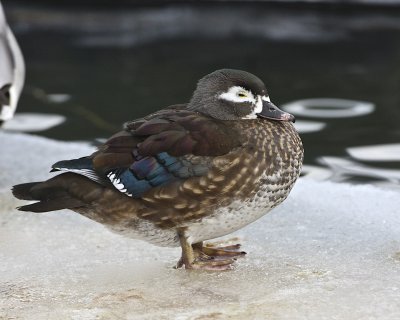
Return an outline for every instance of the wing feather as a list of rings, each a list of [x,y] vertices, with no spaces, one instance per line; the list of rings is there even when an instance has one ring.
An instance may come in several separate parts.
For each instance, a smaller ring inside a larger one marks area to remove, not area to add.
[[[98,182],[103,178],[108,179],[116,189],[131,197],[138,198],[153,188],[179,182],[183,183],[188,178],[205,175],[211,167],[213,157],[226,154],[242,144],[238,136],[227,123],[207,117],[195,112],[177,108],[164,109],[145,118],[125,124],[125,129],[113,136],[92,155],[82,162],[88,165],[78,168],[69,168],[70,171],[84,175],[93,177],[93,173],[99,177]]]

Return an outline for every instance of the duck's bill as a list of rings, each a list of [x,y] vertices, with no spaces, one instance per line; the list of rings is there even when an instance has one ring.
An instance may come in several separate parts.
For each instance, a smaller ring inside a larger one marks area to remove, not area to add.
[[[288,121],[295,122],[295,118],[292,114],[285,112],[281,110],[275,105],[272,103],[268,101],[263,101],[263,108],[261,112],[256,115],[260,117],[279,121]]]

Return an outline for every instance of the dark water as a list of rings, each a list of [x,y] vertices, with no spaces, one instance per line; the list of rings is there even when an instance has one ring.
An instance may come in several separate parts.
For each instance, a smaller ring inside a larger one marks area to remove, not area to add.
[[[356,116],[333,116],[325,114],[296,114],[297,119],[322,123],[323,129],[311,132],[301,130],[306,152],[305,156],[306,170],[316,172],[316,179],[349,180],[355,182],[372,182],[398,188],[400,177],[400,151],[396,158],[396,151],[400,142],[400,12],[369,9],[341,8],[299,8],[262,5],[240,5],[174,6],[119,10],[9,6],[8,16],[25,55],[27,67],[27,81],[18,112],[52,113],[65,115],[67,120],[63,124],[37,134],[61,140],[89,140],[108,136],[117,130],[123,122],[142,116],[168,105],[188,101],[198,79],[213,70],[225,67],[247,70],[265,80],[274,104],[280,105],[303,99],[318,98],[337,98],[373,103],[373,112]],[[351,155],[347,148],[390,144],[383,150],[365,151],[370,157]],[[339,106],[332,104],[308,109],[337,110]],[[320,167],[324,172],[314,171]]]

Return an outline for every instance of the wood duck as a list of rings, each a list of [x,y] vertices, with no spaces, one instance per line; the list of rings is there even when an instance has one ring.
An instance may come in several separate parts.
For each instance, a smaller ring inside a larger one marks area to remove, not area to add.
[[[230,269],[234,260],[245,253],[239,250],[239,245],[216,247],[203,245],[204,241],[226,235],[245,226],[263,216],[286,198],[299,175],[303,158],[302,142],[292,124],[294,117],[272,104],[264,84],[259,78],[245,71],[222,69],[205,76],[199,82],[189,103],[170,106],[143,118],[126,123],[123,130],[114,135],[90,156],[54,163],[52,171],[64,172],[46,181],[15,185],[12,192],[18,199],[39,201],[17,208],[22,211],[44,212],[68,208],[100,223],[117,233],[130,237],[145,240],[156,245],[172,247],[181,246],[183,255],[176,266],[191,269],[222,270]]]
[[[24,83],[25,73],[25,66],[23,56],[16,40],[6,21],[3,9],[0,2],[0,125],[5,121],[11,119],[15,112],[20,94]]]

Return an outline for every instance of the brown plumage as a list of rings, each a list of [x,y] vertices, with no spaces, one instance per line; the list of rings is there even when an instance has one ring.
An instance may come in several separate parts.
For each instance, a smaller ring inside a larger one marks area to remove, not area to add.
[[[242,71],[225,69],[214,72],[201,80],[189,105],[172,106],[143,118],[125,124],[124,130],[114,135],[92,155],[84,158],[59,162],[52,166],[55,171],[69,171],[44,182],[23,184],[14,187],[13,192],[16,198],[39,201],[18,209],[25,211],[43,212],[68,208],[98,222],[119,233],[130,237],[143,239],[161,246],[182,246],[182,257],[178,265],[196,269],[224,270],[231,267],[232,258],[244,254],[235,247],[217,248],[203,247],[202,242],[234,231],[256,220],[285,199],[299,175],[303,156],[302,143],[290,120],[294,118],[270,103],[264,85],[257,77]]]

